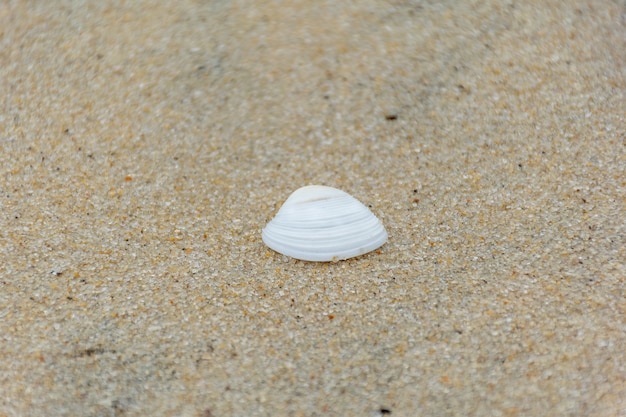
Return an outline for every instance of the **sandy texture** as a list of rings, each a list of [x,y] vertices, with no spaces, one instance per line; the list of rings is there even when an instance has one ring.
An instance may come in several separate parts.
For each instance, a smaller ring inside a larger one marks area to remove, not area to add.
[[[0,1],[0,416],[546,416],[626,416],[626,4],[620,0],[522,2],[370,0],[355,2],[269,1],[67,1]],[[391,239],[376,253],[334,264],[307,263],[287,258],[264,247],[259,232],[291,191],[311,182],[341,188],[368,205],[385,224]]]

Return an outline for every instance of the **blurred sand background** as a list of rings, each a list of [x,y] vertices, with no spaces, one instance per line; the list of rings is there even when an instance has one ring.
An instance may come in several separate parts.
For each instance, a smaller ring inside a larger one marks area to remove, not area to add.
[[[282,1],[58,1],[0,1],[0,416],[471,416],[626,416],[626,3],[620,0],[522,1],[447,1],[371,0],[344,2]],[[264,247],[259,232],[291,192],[307,183],[339,187],[371,207],[391,236],[379,252],[335,264],[306,263],[287,258]]]

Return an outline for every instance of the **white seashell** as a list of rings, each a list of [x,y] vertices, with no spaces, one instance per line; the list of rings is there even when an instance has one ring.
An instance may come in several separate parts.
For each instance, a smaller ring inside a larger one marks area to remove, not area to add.
[[[266,245],[277,252],[300,260],[329,262],[346,259],[367,253],[380,247],[386,242],[388,235],[381,222],[370,210],[357,200],[343,191],[327,186],[312,185],[300,188],[291,194],[274,217],[262,231],[262,238]]]

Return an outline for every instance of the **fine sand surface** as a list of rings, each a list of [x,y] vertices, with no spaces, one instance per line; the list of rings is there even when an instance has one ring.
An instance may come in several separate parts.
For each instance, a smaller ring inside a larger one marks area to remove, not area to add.
[[[259,416],[626,416],[626,4],[623,0],[471,1],[370,0],[356,1],[69,1],[0,1],[0,416],[190,416],[194,417]],[[288,258],[265,247],[260,231],[292,191],[309,183],[341,188],[372,208],[388,230],[390,240],[376,252],[337,263],[309,263]]]

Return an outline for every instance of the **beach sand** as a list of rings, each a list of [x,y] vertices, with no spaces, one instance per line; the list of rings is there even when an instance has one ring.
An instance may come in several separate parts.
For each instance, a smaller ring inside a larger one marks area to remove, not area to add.
[[[369,0],[353,2],[261,1],[65,1],[0,3],[0,416],[557,416],[626,416],[626,3],[610,0],[525,2]],[[370,207],[389,232],[389,240],[379,251],[338,263],[303,263],[271,251],[261,241],[261,230],[292,191],[310,183],[341,188]]]

